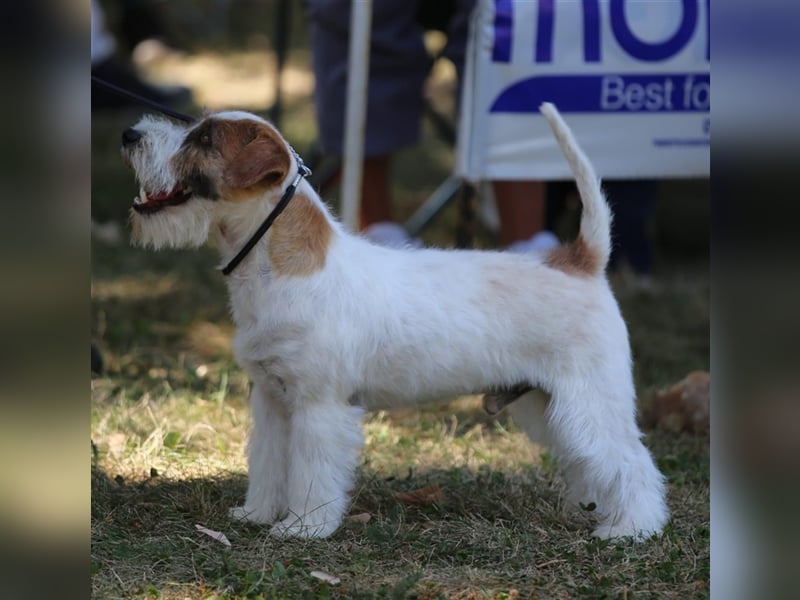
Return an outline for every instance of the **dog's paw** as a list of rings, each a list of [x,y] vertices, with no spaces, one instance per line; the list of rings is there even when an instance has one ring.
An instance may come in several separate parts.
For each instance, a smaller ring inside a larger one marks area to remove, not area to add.
[[[341,519],[333,521],[313,522],[317,519],[305,519],[290,514],[289,516],[278,522],[271,528],[270,532],[271,536],[283,538],[285,537],[314,538],[323,538],[327,537],[336,531],[341,523]]]
[[[246,506],[240,506],[229,509],[229,515],[231,519],[255,523],[264,524],[273,523],[276,519],[276,517],[264,515],[257,511]]]
[[[636,528],[630,524],[614,523],[602,523],[592,533],[593,536],[601,539],[617,539],[626,538],[631,539],[636,542],[641,542],[647,540],[653,535],[659,533],[658,531],[648,531]]]

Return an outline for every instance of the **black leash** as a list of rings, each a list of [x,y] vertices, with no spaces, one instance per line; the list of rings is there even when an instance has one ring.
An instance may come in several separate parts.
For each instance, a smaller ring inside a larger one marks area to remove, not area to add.
[[[191,123],[197,120],[195,118],[180,112],[174,110],[150,99],[122,88],[97,77],[92,74],[91,81],[118,95],[138,102],[148,106],[168,116],[187,123]]]
[[[310,176],[311,172],[297,152],[289,146],[298,166],[298,173],[279,201],[261,225],[237,254],[222,270],[223,275],[229,275],[247,255],[268,230],[292,199],[301,180]],[[173,110],[161,104],[105,81],[93,75],[91,81],[119,95],[146,105],[166,115],[187,123],[192,123],[197,120],[193,117]]]
[[[291,152],[294,156],[298,166],[298,173],[279,201],[261,225],[237,254],[222,270],[223,275],[229,275],[246,256],[269,229],[277,218],[283,211],[293,197],[302,179],[311,175],[311,171],[304,163],[301,157],[290,147]]]

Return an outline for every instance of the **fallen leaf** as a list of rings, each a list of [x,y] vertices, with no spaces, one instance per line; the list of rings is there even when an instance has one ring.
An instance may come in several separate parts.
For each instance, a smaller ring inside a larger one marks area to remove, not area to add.
[[[366,512],[357,514],[346,516],[344,520],[354,522],[367,523],[371,518],[371,514]]]
[[[686,431],[700,433],[708,431],[710,420],[710,373],[702,371],[693,371],[682,380],[669,388],[656,391],[649,410],[645,410],[645,419],[651,424],[666,430],[675,432]]]
[[[408,492],[395,492],[394,496],[403,503],[415,505],[429,505],[435,503],[441,502],[443,498],[443,494],[438,484],[433,484]]]
[[[209,529],[198,524],[194,525],[198,531],[207,535],[211,537],[220,542],[228,547],[231,547],[231,543],[225,535],[225,534],[220,532]]]
[[[332,585],[336,585],[340,583],[340,578],[329,574],[322,571],[315,571],[317,570],[309,572],[311,576]]]

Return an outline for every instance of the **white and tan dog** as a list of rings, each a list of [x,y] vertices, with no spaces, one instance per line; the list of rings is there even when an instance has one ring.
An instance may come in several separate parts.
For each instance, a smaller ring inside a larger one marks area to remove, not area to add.
[[[253,381],[251,400],[253,429],[249,445],[249,485],[244,505],[231,511],[235,517],[272,525],[274,535],[328,536],[338,528],[346,511],[362,444],[361,419],[365,409],[389,408],[483,392],[519,390],[522,395],[511,405],[512,415],[530,435],[551,444],[565,470],[571,501],[595,504],[599,524],[593,534],[603,538],[630,536],[640,539],[660,531],[668,518],[663,479],[643,443],[635,419],[635,395],[627,330],[604,274],[610,247],[610,212],[593,169],[553,105],[541,107],[576,177],[584,208],[579,238],[543,257],[496,252],[382,248],[343,230],[307,181],[297,177],[299,165],[286,140],[265,120],[244,112],[219,112],[187,126],[147,117],[123,134],[123,157],[134,169],[142,190],[131,211],[135,241],[154,247],[196,247],[212,240],[226,263],[240,251],[292,183],[299,180],[297,192],[283,213],[227,280],[237,333],[233,345],[236,357]]]

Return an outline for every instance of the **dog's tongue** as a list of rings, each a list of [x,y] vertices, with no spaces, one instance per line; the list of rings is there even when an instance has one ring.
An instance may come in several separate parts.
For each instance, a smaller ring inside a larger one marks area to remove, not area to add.
[[[181,186],[177,186],[168,192],[161,192],[156,194],[152,194],[148,196],[148,201],[154,202],[163,201],[173,197],[184,190]]]

